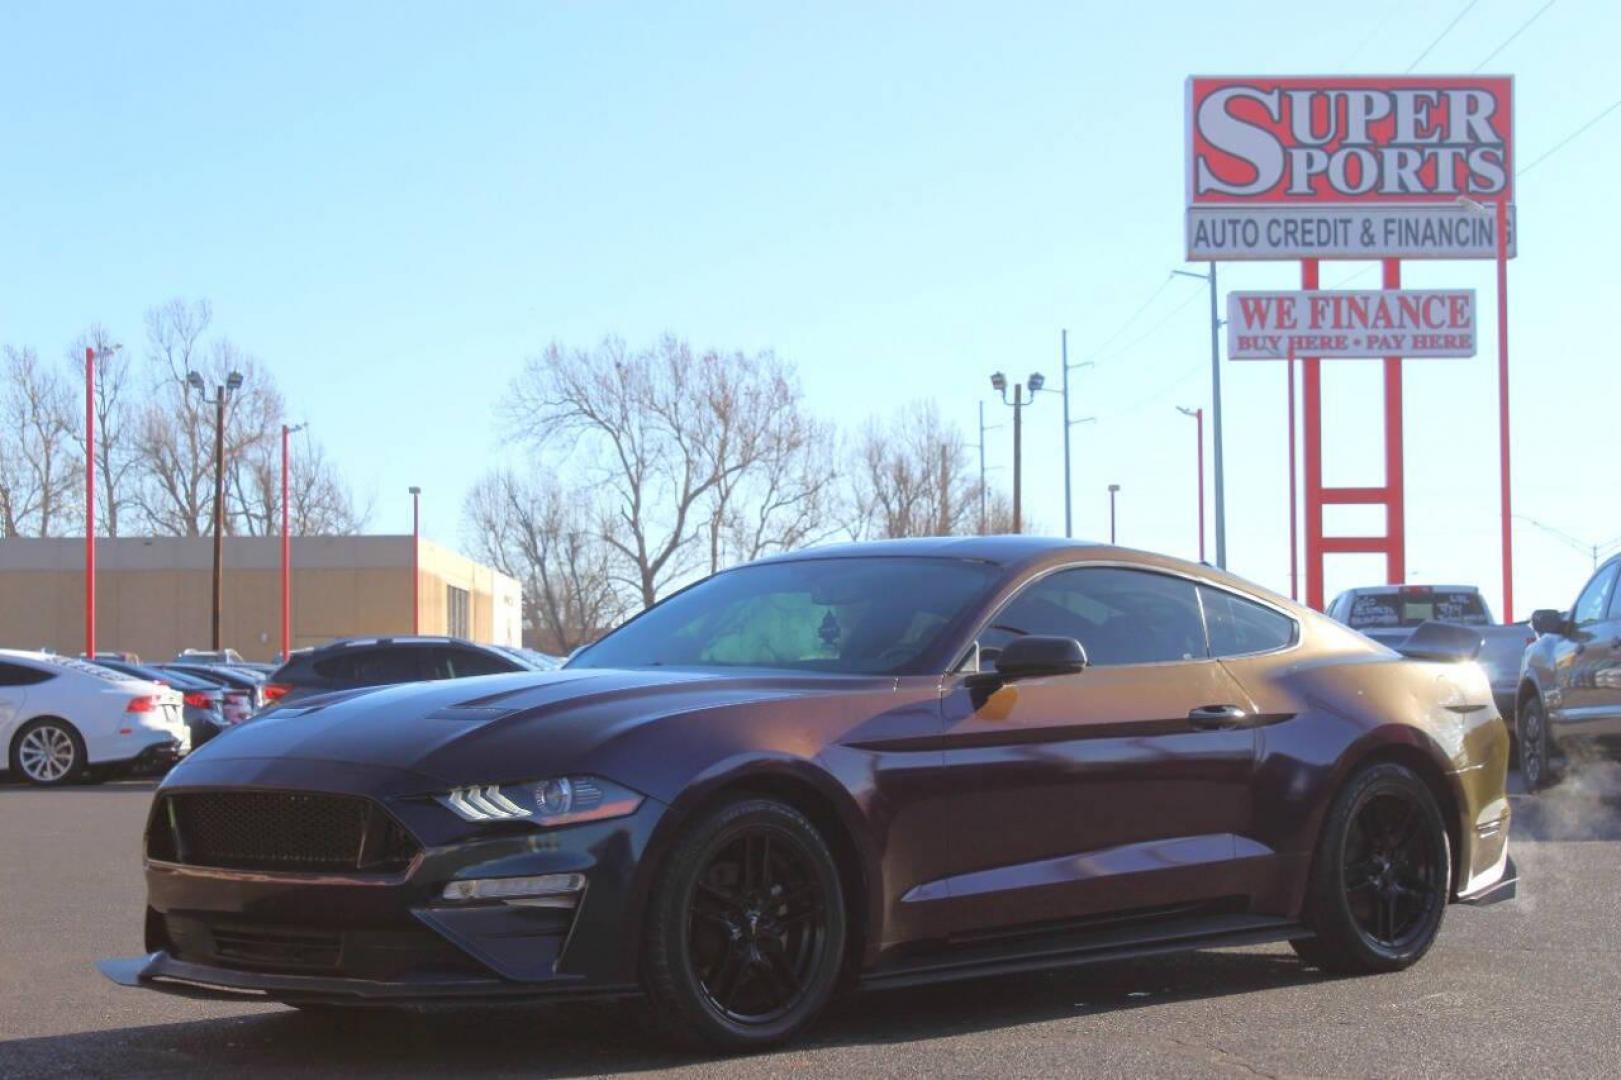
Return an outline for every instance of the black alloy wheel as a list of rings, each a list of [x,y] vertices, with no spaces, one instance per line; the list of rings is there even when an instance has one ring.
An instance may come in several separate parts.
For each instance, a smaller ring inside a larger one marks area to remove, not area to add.
[[[678,1038],[724,1049],[751,1049],[788,1038],[808,1024],[831,997],[844,952],[846,931],[844,907],[836,863],[815,827],[794,808],[771,800],[753,799],[729,804],[698,823],[672,853],[660,879],[654,901],[645,967],[657,1019]]]
[[[1445,880],[1442,865],[1444,845],[1432,831],[1425,830],[1420,802],[1409,793],[1385,790],[1364,801],[1352,821],[1344,851],[1342,871],[1346,901],[1364,935],[1381,948],[1396,950],[1411,944],[1416,934],[1422,933],[1434,908],[1445,901],[1436,888]]]
[[[1436,800],[1422,780],[1403,765],[1381,764],[1356,775],[1334,801],[1315,855],[1305,920],[1317,937],[1295,943],[1296,950],[1306,961],[1334,972],[1355,974],[1399,970],[1417,961],[1434,944],[1451,890],[1451,858],[1448,835]]]
[[[1545,709],[1539,697],[1529,697],[1517,711],[1517,726],[1516,739],[1521,775],[1527,790],[1534,793],[1545,789],[1550,782],[1548,734]]]

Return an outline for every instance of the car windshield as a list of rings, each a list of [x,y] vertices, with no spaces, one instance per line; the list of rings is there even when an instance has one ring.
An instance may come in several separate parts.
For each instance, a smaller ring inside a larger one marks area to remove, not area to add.
[[[997,574],[992,565],[949,558],[861,557],[804,560],[753,565],[718,574],[670,598],[579,654],[568,666],[574,668],[669,666],[778,669],[856,674],[904,673],[939,642],[943,633],[985,592]]]
[[[1490,620],[1478,591],[1425,589],[1398,592],[1372,593],[1355,596],[1346,623],[1355,629],[1400,628],[1413,627],[1430,620],[1466,625],[1486,625]]]

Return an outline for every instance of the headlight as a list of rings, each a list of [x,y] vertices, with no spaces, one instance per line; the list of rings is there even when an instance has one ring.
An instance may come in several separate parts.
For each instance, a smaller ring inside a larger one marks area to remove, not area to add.
[[[638,793],[596,777],[575,776],[554,778],[528,783],[474,785],[457,788],[435,799],[467,822],[480,822],[528,819],[541,826],[556,826],[615,818],[636,812],[644,798]]]

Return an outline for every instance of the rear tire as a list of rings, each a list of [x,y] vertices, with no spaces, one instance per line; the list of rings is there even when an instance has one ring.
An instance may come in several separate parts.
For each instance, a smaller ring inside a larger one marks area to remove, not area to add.
[[[847,924],[837,863],[814,825],[796,809],[771,799],[750,798],[722,805],[693,824],[666,859],[653,890],[643,957],[643,978],[656,1024],[677,1041],[731,1052],[759,1049],[797,1036],[816,1018],[834,993],[845,953]]]
[[[24,725],[13,740],[10,750],[10,767],[13,772],[31,785],[46,787],[64,786],[77,780],[86,768],[86,750],[82,739],[76,729],[65,720],[49,717],[34,720]]]
[[[1342,975],[1397,971],[1414,964],[1428,951],[1438,934],[1451,889],[1451,860],[1448,833],[1435,799],[1423,781],[1405,766],[1380,763],[1354,776],[1336,797],[1324,825],[1313,862],[1304,919],[1316,937],[1291,943],[1305,962]]]

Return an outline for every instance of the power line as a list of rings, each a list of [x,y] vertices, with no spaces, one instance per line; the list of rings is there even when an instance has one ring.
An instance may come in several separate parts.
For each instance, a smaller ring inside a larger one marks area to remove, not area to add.
[[[1132,351],[1140,344],[1166,326],[1173,317],[1192,303],[1205,295],[1203,291],[1194,291],[1182,302],[1169,310],[1164,316],[1147,330],[1127,344],[1115,350],[1105,357],[1100,355],[1096,362],[1102,364]]]
[[[1516,177],[1522,177],[1551,156],[1572,142],[1621,106],[1621,98],[1618,98],[1600,112],[1552,147],[1523,167],[1516,170]]]
[[[1116,330],[1098,344],[1091,355],[1091,359],[1095,359],[1115,340],[1122,334],[1144,313],[1174,280],[1173,276],[1167,275],[1164,281],[1155,289],[1148,296]]]
[[[1446,38],[1450,33],[1478,2],[1478,0],[1470,0],[1463,8],[1441,32],[1419,55],[1408,67],[1406,71],[1411,72],[1419,65],[1440,42]]]
[[[1553,6],[1556,0],[1548,0],[1545,4],[1526,20],[1512,33],[1477,65],[1471,71],[1478,72],[1488,63],[1512,43],[1523,32]]]

